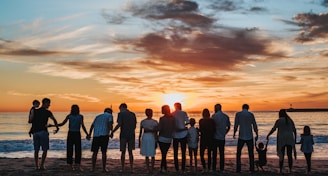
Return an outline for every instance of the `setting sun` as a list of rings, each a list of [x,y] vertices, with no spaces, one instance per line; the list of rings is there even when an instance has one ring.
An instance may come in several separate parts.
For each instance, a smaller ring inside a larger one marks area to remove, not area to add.
[[[184,102],[186,98],[187,97],[183,94],[179,93],[170,93],[168,94],[163,94],[162,97],[163,103],[169,105],[172,111],[173,109],[174,111],[174,103],[179,102],[183,105],[184,105]]]

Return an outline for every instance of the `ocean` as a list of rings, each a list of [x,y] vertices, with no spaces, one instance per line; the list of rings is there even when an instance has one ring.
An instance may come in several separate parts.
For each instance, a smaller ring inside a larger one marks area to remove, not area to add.
[[[32,125],[27,123],[28,117],[28,112],[2,112],[0,115],[0,157],[13,158],[23,158],[28,157],[33,158],[33,142],[27,133]],[[314,136],[314,148],[313,159],[317,159],[324,160],[328,159],[328,112],[289,112],[290,117],[294,120],[297,130],[297,141],[300,141],[300,134],[303,133],[303,129],[304,125],[309,125]],[[53,129],[49,127],[50,137],[50,149],[48,152],[48,157],[57,158],[66,158],[66,140],[68,128],[68,123],[59,129],[61,130],[57,134],[53,134]],[[271,129],[278,116],[278,112],[274,111],[255,111],[254,113],[259,129],[259,141],[266,142],[266,136]],[[237,139],[233,139],[233,128],[235,112],[226,112],[230,118],[231,124],[232,124],[231,129],[227,135],[225,151],[226,157],[230,157],[235,158],[236,154],[236,149]],[[110,141],[108,147],[108,158],[116,159],[120,159],[119,142],[119,129]],[[136,142],[136,150],[134,150],[134,155],[135,159],[143,159],[138,148],[138,141],[140,121],[146,117],[144,113],[136,113],[137,117]],[[91,141],[86,140],[84,132],[81,129],[82,137],[82,158],[91,158],[92,152],[90,151],[91,145]],[[270,158],[278,158],[276,154],[276,132],[270,136],[267,157]],[[95,116],[102,112],[82,112],[85,120],[85,125],[88,131]],[[54,115],[59,123],[63,121],[68,112],[53,112]],[[201,113],[188,113],[190,118],[195,118],[197,122],[201,119]],[[300,150],[300,145],[296,145],[298,158],[304,158],[303,154]],[[242,157],[247,157],[247,148],[245,145],[242,152]],[[168,158],[173,158],[173,148],[171,147],[168,154]],[[160,113],[154,113],[154,119],[158,120],[161,115]],[[158,147],[157,152],[156,159],[160,159],[160,151]],[[113,113],[115,124],[116,125],[117,114]],[[53,123],[50,119],[48,123]]]

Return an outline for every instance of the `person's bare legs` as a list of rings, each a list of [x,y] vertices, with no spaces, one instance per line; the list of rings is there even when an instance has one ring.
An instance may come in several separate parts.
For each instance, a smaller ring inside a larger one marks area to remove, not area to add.
[[[95,168],[96,165],[97,155],[98,152],[93,152],[92,159],[92,171],[95,171],[96,166]]]
[[[133,159],[134,161],[132,150],[127,151],[129,152],[129,156],[130,164],[131,173],[133,173]]]
[[[108,172],[106,168],[107,155],[106,152],[102,152],[102,162],[103,168],[103,172]]]
[[[39,156],[39,150],[35,150],[34,154],[35,166],[37,171],[39,168],[39,159],[38,154]]]
[[[122,168],[121,167],[122,172],[124,172],[125,164],[125,151],[122,151],[121,154],[121,166]]]
[[[44,150],[42,154],[41,163],[40,168],[41,170],[45,170],[46,169],[45,166],[45,160],[47,156],[47,151],[49,150]]]

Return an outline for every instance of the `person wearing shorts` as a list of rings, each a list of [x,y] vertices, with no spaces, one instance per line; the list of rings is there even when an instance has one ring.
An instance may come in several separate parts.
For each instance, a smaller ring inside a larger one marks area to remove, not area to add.
[[[92,153],[93,151],[92,160],[92,171],[95,171],[97,156],[99,149],[100,148],[101,148],[102,156],[102,160],[103,172],[108,172],[106,168],[107,153],[107,149],[109,140],[109,134],[112,129],[113,121],[112,111],[109,107],[104,110],[104,113],[97,116],[96,117],[93,122],[90,128],[89,134],[86,138],[90,139],[93,130],[94,132],[91,149]]]
[[[119,107],[120,111],[118,114],[117,124],[113,130],[110,136],[111,137],[113,137],[114,132],[119,128],[120,128],[120,142],[121,160],[122,172],[124,172],[125,158],[126,147],[128,147],[129,158],[130,162],[130,168],[132,173],[133,171],[133,154],[132,152],[135,148],[135,134],[136,124],[137,122],[135,113],[132,112],[127,109],[127,105],[123,102]]]
[[[58,126],[57,121],[50,110],[49,112],[48,108],[50,107],[50,99],[46,98],[42,99],[42,104],[41,108],[37,109],[34,110],[34,116],[32,120],[31,118],[32,126],[33,141],[34,147],[34,155],[35,165],[37,170],[42,169],[40,170],[45,170],[45,161],[47,156],[47,152],[49,149],[49,133],[47,128],[48,126],[48,118],[52,119],[56,128],[55,132],[53,133],[57,133],[59,129]],[[39,151],[41,147],[43,151],[40,167],[39,164]]]

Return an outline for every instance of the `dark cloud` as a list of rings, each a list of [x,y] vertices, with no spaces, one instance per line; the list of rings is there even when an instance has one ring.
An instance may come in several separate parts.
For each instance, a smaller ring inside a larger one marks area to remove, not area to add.
[[[133,67],[118,63],[106,62],[100,62],[82,61],[58,61],[60,62],[56,62],[56,64],[70,67],[77,70],[84,71],[99,72],[104,73],[117,72],[130,71],[134,68]]]
[[[199,76],[186,78],[186,79],[191,81],[196,82],[203,84],[204,84],[208,87],[217,86],[222,84],[223,83],[232,82],[230,81],[237,80],[238,78],[233,76],[227,75],[214,75],[212,76]]]
[[[301,28],[301,30],[299,34],[296,39],[297,42],[308,42],[316,40],[322,38],[328,38],[328,13],[317,14],[311,13],[300,13],[302,14],[298,14],[294,17],[293,18]]]
[[[250,11],[255,12],[263,12],[267,11],[267,9],[262,7],[254,7],[250,8]]]
[[[293,76],[283,76],[282,79],[288,81],[293,81],[297,80],[297,77]]]
[[[303,92],[305,94],[306,98],[314,98],[327,97],[328,96],[328,92],[321,92],[317,93]]]
[[[34,49],[22,46],[21,44],[14,41],[8,40],[0,39],[0,55],[4,55],[21,56],[50,56],[67,55],[72,54],[71,52],[63,51],[50,50]]]
[[[266,57],[271,56],[279,56],[283,57],[283,53],[270,53],[267,47],[270,45],[271,41],[266,39],[262,39],[256,36],[256,31],[242,30],[238,29],[232,30],[226,33],[213,33],[209,32],[205,33],[196,33],[190,32],[189,35],[179,33],[179,29],[175,29],[177,30],[170,34],[163,32],[149,33],[140,38],[130,42],[130,44],[134,46],[136,51],[140,51],[147,54],[154,61],[159,60],[161,64],[183,65],[183,67],[192,69],[196,68],[203,69],[217,69],[230,70],[235,69],[238,64],[245,64],[251,61],[250,56],[255,55]]]
[[[141,4],[134,4],[129,7],[128,12],[132,13],[132,16],[135,16],[150,20],[171,20],[177,22],[181,22],[188,25],[193,26],[204,27],[208,27],[216,21],[212,18],[204,15],[199,12],[198,4],[196,2],[183,0],[175,0],[173,1],[152,1],[148,3],[140,5]]]
[[[322,4],[324,7],[328,7],[328,0],[323,0],[322,3]]]

